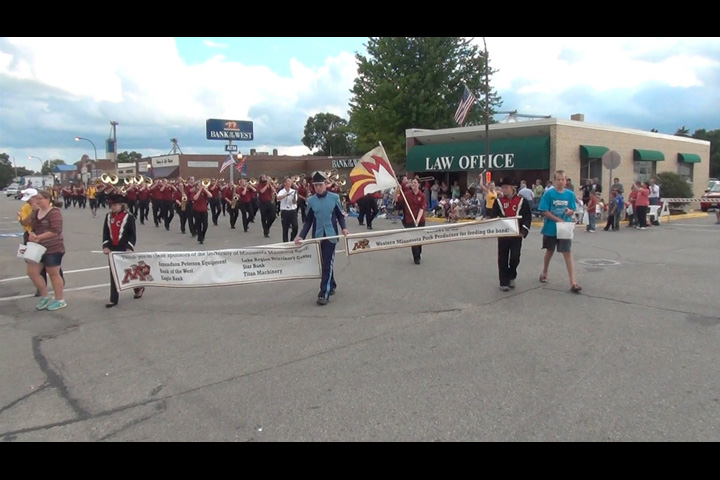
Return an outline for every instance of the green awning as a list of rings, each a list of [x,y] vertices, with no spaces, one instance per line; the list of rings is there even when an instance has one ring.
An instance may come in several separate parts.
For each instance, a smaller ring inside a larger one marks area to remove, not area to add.
[[[678,162],[691,163],[701,163],[701,158],[699,155],[690,153],[678,153]]]
[[[663,161],[665,160],[663,152],[652,150],[633,149],[633,157],[634,161]]]
[[[595,159],[603,158],[602,157],[605,153],[609,151],[609,147],[600,146],[584,145],[580,145],[580,157],[582,160]]]

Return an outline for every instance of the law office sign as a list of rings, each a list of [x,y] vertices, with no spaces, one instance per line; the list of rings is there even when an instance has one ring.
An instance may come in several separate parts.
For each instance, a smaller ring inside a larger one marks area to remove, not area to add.
[[[249,141],[254,141],[253,122],[251,121],[214,119],[206,119],[206,138],[210,140],[222,140],[226,141],[230,140]]]
[[[408,151],[406,167],[408,171],[420,172],[441,171],[496,170],[548,169],[550,162],[550,141],[548,136],[513,139],[506,139],[494,140],[490,142],[490,155],[485,155],[485,142],[464,142],[414,146]]]

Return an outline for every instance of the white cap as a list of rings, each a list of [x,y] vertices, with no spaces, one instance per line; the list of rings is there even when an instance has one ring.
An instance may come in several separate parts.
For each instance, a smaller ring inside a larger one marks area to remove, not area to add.
[[[24,190],[20,191],[23,195],[23,196],[20,201],[27,201],[31,198],[38,194],[37,190],[33,188],[29,188]]]

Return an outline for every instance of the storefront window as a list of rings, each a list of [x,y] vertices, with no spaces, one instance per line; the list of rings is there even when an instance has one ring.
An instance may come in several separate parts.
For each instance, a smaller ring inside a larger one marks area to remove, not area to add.
[[[585,179],[592,179],[597,178],[600,180],[600,184],[602,184],[602,172],[603,168],[601,159],[597,158],[590,158],[581,160],[580,178],[581,182],[580,185],[584,184]]]
[[[649,182],[650,179],[655,176],[656,172],[656,162],[652,161],[634,161],[634,170],[633,179],[634,181]]]
[[[678,162],[678,168],[677,172],[681,177],[687,181],[692,182],[693,180],[693,173],[694,169],[693,168],[694,164],[692,163]]]

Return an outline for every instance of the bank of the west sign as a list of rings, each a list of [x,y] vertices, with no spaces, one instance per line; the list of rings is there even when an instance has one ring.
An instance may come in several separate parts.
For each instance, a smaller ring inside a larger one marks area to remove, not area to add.
[[[490,141],[490,154],[486,155],[485,142],[473,142],[451,143],[432,145],[420,145],[412,147],[407,154],[407,170],[414,172],[484,170],[511,170],[548,169],[550,164],[550,136],[513,139],[503,139]]]

